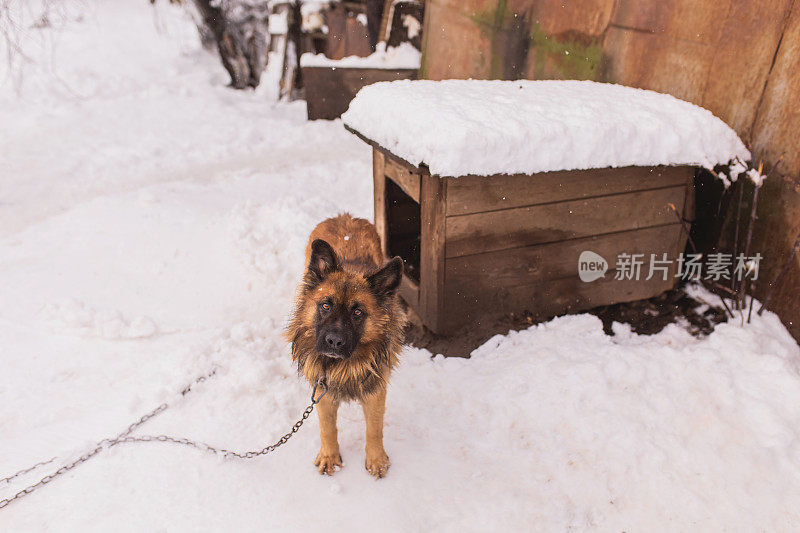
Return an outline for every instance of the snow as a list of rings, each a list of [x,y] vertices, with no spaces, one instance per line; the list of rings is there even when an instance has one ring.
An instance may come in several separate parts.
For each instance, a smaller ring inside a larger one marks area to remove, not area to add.
[[[183,436],[238,450],[256,450],[284,434],[309,402],[309,387],[296,376],[282,332],[301,273],[306,237],[317,221],[345,210],[368,218],[372,212],[371,150],[335,122],[306,122],[303,104],[273,104],[267,88],[254,92],[233,92],[217,59],[200,51],[189,20],[167,2],[142,3],[81,0],[85,16],[63,23],[55,48],[25,47],[32,58],[54,60],[26,64],[21,86],[8,82],[0,88],[0,158],[5,166],[0,196],[0,356],[4,382],[0,390],[0,477],[55,456],[53,461],[0,486],[0,500],[14,494],[166,401],[172,406],[135,433]],[[346,404],[340,411],[340,441],[346,466],[333,477],[321,477],[312,464],[319,444],[315,414],[291,441],[272,455],[245,462],[220,459],[197,450],[160,443],[116,446],[0,511],[1,531],[267,531],[531,530],[797,530],[800,523],[800,349],[773,314],[767,312],[742,327],[737,319],[699,340],[676,324],[653,336],[641,336],[618,324],[610,337],[594,315],[568,316],[490,340],[468,359],[446,359],[412,347],[405,349],[388,395],[385,442],[393,464],[387,478],[375,482],[363,469],[364,426],[360,407]],[[183,386],[215,369],[215,375],[182,397]],[[696,288],[696,298],[713,304],[712,296]]]
[[[666,165],[698,165],[709,169],[718,164],[727,164],[735,157],[748,161],[751,155],[735,132],[709,111],[671,96],[651,91],[589,81],[563,81],[404,80],[372,84],[360,91],[342,118],[345,124],[412,164],[426,164],[432,173],[443,176],[510,174],[611,167]]]
[[[413,39],[421,33],[422,29],[422,24],[417,18],[412,15],[407,14],[403,16],[402,20],[403,26],[407,28],[407,35],[409,39]]]
[[[746,173],[748,167],[742,162],[736,159],[733,164],[730,165],[730,170],[731,178],[735,181],[741,174]]]
[[[737,158],[731,162],[728,167],[717,173],[717,177],[721,180],[726,189],[738,180],[739,176],[743,175],[749,179],[752,183],[758,187],[762,186],[767,176],[758,172],[760,171],[750,167]]]
[[[337,60],[328,59],[324,54],[314,54],[306,53],[301,56],[301,67],[363,68],[388,69],[420,69],[421,52],[407,41],[395,47],[386,48],[386,42],[379,42],[375,52],[366,57],[350,56]]]
[[[759,173],[758,169],[750,169],[746,172],[746,176],[758,187],[762,186],[766,176]]]
[[[268,18],[268,31],[270,35],[288,35],[288,12],[270,14]]]
[[[300,7],[301,15],[304,17],[315,13],[319,13],[325,9],[329,7],[329,5],[336,3],[336,1],[326,0],[302,0],[300,3]]]

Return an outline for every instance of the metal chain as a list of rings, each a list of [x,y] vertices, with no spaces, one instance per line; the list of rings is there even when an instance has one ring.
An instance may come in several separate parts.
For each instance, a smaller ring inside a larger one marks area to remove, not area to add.
[[[12,497],[0,500],[0,509],[4,508],[14,501],[19,499],[48,483],[53,479],[71,470],[81,463],[85,462],[105,449],[114,445],[115,441],[126,437],[134,430],[142,424],[154,416],[162,412],[168,408],[168,404],[161,404],[157,408],[141,417],[140,419],[132,424],[123,432],[113,439],[106,438],[98,442],[93,449],[72,462],[61,466],[58,470],[44,477],[36,483],[25,488],[17,493]],[[27,471],[33,470],[36,466],[27,469]],[[16,477],[16,474],[10,478]]]
[[[242,459],[249,459],[270,453],[287,442],[300,428],[313,411],[315,403],[311,403],[304,411],[301,418],[294,424],[289,432],[284,435],[275,443],[256,451],[238,452],[221,448],[217,448],[200,441],[196,441],[186,438],[177,438],[163,434],[155,436],[149,435],[138,437],[125,437],[113,442],[110,446],[114,446],[121,443],[162,442],[166,442],[188,446],[217,455],[221,455],[226,458],[231,457]]]
[[[36,469],[41,466],[48,464],[54,461],[58,457],[52,457],[51,459],[37,463],[27,468],[21,470],[1,480],[0,481],[4,482],[9,483],[14,479],[22,475],[30,472]]]
[[[233,457],[241,459],[249,459],[270,453],[286,443],[302,426],[313,411],[315,406],[327,394],[327,387],[321,379],[314,386],[311,397],[311,404],[304,410],[300,419],[294,424],[289,431],[273,444],[256,451],[238,452],[212,446],[206,443],[185,438],[178,438],[162,434],[155,436],[150,435],[135,437],[125,436],[114,440],[109,447],[122,443],[155,442],[168,442],[183,445],[225,457]],[[316,398],[317,387],[322,387],[323,391],[320,396]]]
[[[93,450],[81,456],[73,462],[64,465],[54,472],[44,477],[38,482],[18,492],[12,497],[0,500],[0,510],[12,502],[32,492],[38,488],[48,483],[54,478],[65,473],[99,453],[107,447],[112,447],[114,442],[126,437],[136,429],[150,419],[168,408],[168,404],[164,403],[128,426],[127,429],[112,439],[106,438],[98,442]],[[192,390],[193,385],[203,382],[216,374],[216,367],[210,372],[194,380],[180,391],[183,397]],[[26,473],[30,472],[43,465],[48,464],[57,458],[53,457],[49,460],[40,462],[28,468],[21,470],[3,480],[9,483],[15,478]]]
[[[220,448],[216,448],[204,443],[184,438],[177,438],[165,435],[134,437],[129,436],[133,431],[152,418],[169,408],[169,404],[163,403],[128,426],[126,430],[113,438],[105,438],[98,442],[93,449],[71,462],[61,466],[58,470],[44,477],[36,483],[21,490],[12,497],[0,500],[0,509],[4,508],[14,501],[19,499],[31,493],[103,451],[121,443],[144,442],[169,442],[188,446],[216,454],[221,454],[225,457],[234,457],[242,459],[248,459],[267,454],[273,451],[287,442],[300,428],[313,411],[315,405],[324,397],[328,390],[326,384],[321,380],[314,385],[311,397],[311,403],[304,411],[301,418],[292,427],[290,431],[283,436],[275,443],[265,447],[258,451],[250,451],[242,453]],[[181,395],[185,395],[191,391],[193,385],[202,382],[216,374],[215,368],[209,374],[199,377],[181,391]],[[42,465],[52,462],[55,458],[39,463],[3,479],[7,482]],[[317,398],[316,394],[318,387],[322,387],[323,393]]]
[[[137,428],[154,416],[168,408],[168,404],[161,404],[157,408],[141,417],[139,420],[129,425],[127,429],[112,439],[104,439],[98,442],[96,446],[106,443],[112,443],[125,437],[131,433]],[[27,468],[21,470],[1,480],[9,484],[13,479],[30,472],[41,466],[48,464],[54,461],[58,457],[52,457],[51,459],[39,462]],[[201,376],[181,391],[182,396],[187,394],[195,383],[200,383],[216,374],[216,369],[215,369],[206,376]],[[3,508],[9,502],[6,500],[0,500],[0,508]]]

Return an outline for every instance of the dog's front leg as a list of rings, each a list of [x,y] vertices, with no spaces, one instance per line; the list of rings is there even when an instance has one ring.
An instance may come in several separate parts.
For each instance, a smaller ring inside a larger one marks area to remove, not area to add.
[[[381,478],[385,476],[390,465],[389,459],[384,449],[383,442],[383,430],[386,394],[386,389],[382,388],[379,392],[366,398],[361,402],[365,416],[366,426],[366,461],[365,465],[368,472],[377,478]]]
[[[318,468],[321,474],[333,475],[337,466],[342,467],[342,461],[339,449],[337,425],[337,414],[339,406],[339,401],[331,398],[331,395],[327,395],[318,402],[317,409],[320,427],[320,434],[321,446],[320,451],[314,463]]]

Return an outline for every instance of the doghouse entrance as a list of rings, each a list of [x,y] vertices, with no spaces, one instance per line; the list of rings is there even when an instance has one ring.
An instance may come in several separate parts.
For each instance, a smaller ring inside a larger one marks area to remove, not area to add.
[[[404,260],[406,276],[418,283],[420,279],[421,212],[419,203],[407,194],[391,179],[386,179],[386,202],[388,233],[387,249],[390,257],[399,256]]]

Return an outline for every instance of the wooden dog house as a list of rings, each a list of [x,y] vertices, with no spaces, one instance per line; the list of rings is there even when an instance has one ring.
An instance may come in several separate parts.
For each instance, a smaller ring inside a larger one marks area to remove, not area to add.
[[[708,167],[749,154],[736,133],[706,110],[659,93],[591,82],[449,80],[444,82],[407,81],[373,85],[362,90],[343,117],[346,127],[373,147],[374,219],[387,256],[400,255],[407,265],[399,293],[430,330],[447,335],[479,322],[489,325],[504,315],[526,311],[539,319],[600,306],[652,297],[673,287],[678,279],[678,258],[688,242],[684,222],[694,220],[694,179],[697,161]],[[606,273],[593,280],[580,277],[579,259],[584,251],[605,262]],[[621,257],[638,256],[641,264],[638,276],[623,268]]]
[[[373,146],[374,209],[376,226],[388,256],[400,255],[407,266],[399,293],[432,332],[447,334],[469,324],[495,319],[507,313],[526,311],[543,318],[614,303],[649,298],[675,286],[675,260],[686,245],[687,235],[669,204],[673,204],[686,219],[693,219],[694,167],[633,167],[551,172],[535,175],[512,175],[445,177],[432,175],[423,167],[414,166],[377,146]],[[660,274],[645,281],[646,271],[639,280],[614,280],[614,263],[620,253],[666,255],[672,261],[666,282]],[[604,278],[588,283],[580,280],[578,273],[579,255],[585,250],[593,251],[609,261],[609,271]]]

